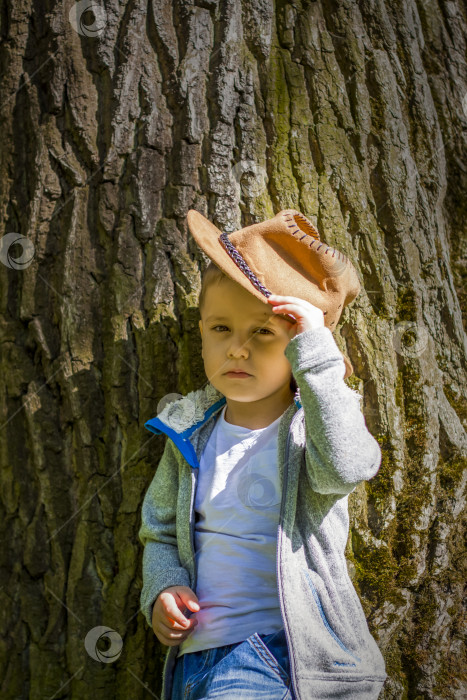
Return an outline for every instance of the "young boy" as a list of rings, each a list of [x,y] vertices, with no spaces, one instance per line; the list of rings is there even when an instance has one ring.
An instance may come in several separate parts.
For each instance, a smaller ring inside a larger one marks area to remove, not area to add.
[[[190,232],[213,261],[204,274],[200,300],[202,352],[208,385],[166,406],[160,414],[146,423],[147,429],[168,435],[164,453],[144,499],[139,537],[144,546],[142,611],[160,642],[168,647],[163,670],[162,700],[211,699],[324,700],[330,698],[377,699],[386,677],[384,659],[368,628],[363,610],[347,571],[345,552],[348,535],[348,496],[361,481],[374,477],[382,461],[379,445],[368,431],[359,403],[361,397],[344,383],[347,366],[331,332],[344,306],[356,296],[355,272],[348,261],[339,266],[325,256],[329,251],[310,222],[296,210],[285,210],[269,220],[226,236],[197,212],[189,211]],[[268,287],[282,292],[272,296]]]

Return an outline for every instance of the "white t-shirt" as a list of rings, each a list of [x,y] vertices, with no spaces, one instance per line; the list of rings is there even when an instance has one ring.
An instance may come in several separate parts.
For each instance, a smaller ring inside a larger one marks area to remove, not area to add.
[[[269,635],[283,627],[277,588],[276,553],[281,495],[277,461],[277,441],[280,416],[267,427],[255,430],[231,424],[225,420],[226,404],[220,413],[201,457],[195,501],[195,515],[199,518],[195,525],[195,556],[197,568],[197,594],[200,610],[190,615],[198,620],[198,625],[180,645],[178,656],[187,653],[243,641],[255,632]]]

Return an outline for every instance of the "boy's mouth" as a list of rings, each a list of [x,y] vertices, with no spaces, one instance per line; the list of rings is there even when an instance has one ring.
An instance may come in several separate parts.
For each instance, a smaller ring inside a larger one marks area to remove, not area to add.
[[[232,370],[227,372],[226,371],[225,376],[226,376],[234,378],[242,378],[253,376],[248,373],[242,370]]]

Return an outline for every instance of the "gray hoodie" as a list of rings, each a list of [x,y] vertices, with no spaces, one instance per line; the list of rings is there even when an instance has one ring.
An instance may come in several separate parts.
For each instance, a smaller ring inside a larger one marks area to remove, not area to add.
[[[293,691],[297,700],[336,700],[341,697],[356,700],[377,700],[387,675],[383,656],[369,630],[363,609],[347,570],[345,550],[349,532],[348,496],[360,482],[374,477],[381,464],[380,446],[367,429],[360,407],[361,396],[344,382],[345,367],[342,356],[329,329],[323,327],[302,332],[291,339],[285,350],[298,386],[293,402],[281,417],[278,434],[278,468],[283,492],[277,538],[277,574],[278,594],[289,652]],[[149,431],[168,435],[163,455],[143,501],[139,538],[144,546],[141,609],[152,629],[152,607],[159,593],[171,585],[189,586],[196,594],[196,573],[194,549],[194,503],[200,458],[220,410],[227,400],[209,382],[206,387],[166,405],[163,411],[144,425]],[[163,671],[162,700],[170,700],[175,662],[179,646],[167,647]]]

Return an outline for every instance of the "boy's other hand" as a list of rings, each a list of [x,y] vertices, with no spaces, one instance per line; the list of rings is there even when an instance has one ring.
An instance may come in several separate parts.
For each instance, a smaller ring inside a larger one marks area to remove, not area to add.
[[[324,326],[324,315],[322,310],[308,302],[299,298],[290,296],[274,295],[270,295],[267,300],[272,305],[272,309],[277,315],[284,314],[288,314],[297,320],[295,324],[289,323],[288,332],[290,339],[302,332]]]
[[[163,590],[158,596],[153,606],[152,621],[152,625],[154,633],[161,643],[167,646],[174,646],[180,644],[193,630],[198,623],[197,619],[191,618],[186,618],[182,611],[188,608],[189,611],[198,612],[200,608],[197,596],[188,586],[172,586]]]

